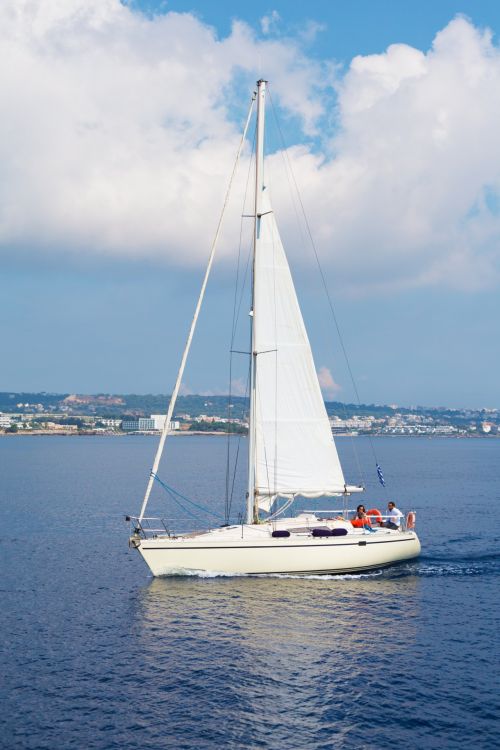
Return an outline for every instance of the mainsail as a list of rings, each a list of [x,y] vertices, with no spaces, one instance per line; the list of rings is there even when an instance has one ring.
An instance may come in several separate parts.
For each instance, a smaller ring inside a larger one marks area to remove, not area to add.
[[[297,494],[310,497],[343,493],[346,489],[344,477],[333,438],[318,380],[309,341],[299,306],[292,278],[266,188],[262,186],[259,207],[254,266],[254,351],[256,355],[255,372],[255,492],[259,507],[268,511],[275,496],[289,496]]]

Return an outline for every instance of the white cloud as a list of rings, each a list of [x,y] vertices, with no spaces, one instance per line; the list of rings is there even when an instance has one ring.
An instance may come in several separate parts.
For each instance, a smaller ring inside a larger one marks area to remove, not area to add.
[[[273,75],[277,97],[311,129],[322,110],[315,82],[325,79],[320,65],[308,61],[294,44],[277,41],[261,42],[243,23],[235,23],[230,36],[219,41],[214,31],[190,14],[167,13],[150,19],[122,5],[118,0],[8,0],[0,5],[0,44],[3,62],[0,78],[0,97],[3,103],[0,125],[0,242],[6,251],[86,253],[165,259],[188,265],[205,258],[238,142],[240,125],[256,79],[258,62]],[[241,107],[241,114],[234,116],[231,86],[236,76],[245,81],[235,100]]]
[[[338,395],[339,391],[341,390],[341,386],[336,383],[334,379],[330,370],[325,366],[321,366],[317,372],[317,374],[320,386],[323,393],[326,398],[333,398]]]
[[[240,377],[232,380],[231,385],[231,391],[232,395],[237,396],[248,396],[248,383],[246,379]]]
[[[246,24],[236,22],[229,37],[218,40],[215,31],[190,14],[169,13],[149,19],[114,0],[8,0],[0,5],[0,43],[4,63],[0,75],[0,245],[4,253],[51,255],[130,257],[190,266],[205,260],[236,148],[243,111],[243,94],[264,69],[283,108],[299,118],[306,135],[321,132],[323,152],[298,144],[289,152],[321,258],[337,285],[357,289],[439,284],[478,289],[498,282],[500,235],[500,54],[490,35],[459,17],[437,35],[429,52],[395,44],[382,54],[354,58],[344,76],[335,78],[332,65],[307,58],[298,41],[257,37]],[[276,176],[272,191],[281,227],[291,253],[300,262],[305,250],[296,227],[279,153],[269,158],[269,173]],[[338,99],[334,126],[329,93],[335,81]],[[221,253],[233,250],[227,241]]]
[[[405,45],[393,45],[383,54],[355,58],[343,79],[338,83],[339,131],[330,139],[330,157],[316,156],[302,146],[290,153],[299,182],[304,182],[310,222],[315,229],[321,257],[335,267],[336,282],[359,289],[440,284],[475,289],[498,283],[500,276],[500,125],[500,55],[488,32],[479,31],[463,18],[457,18],[436,36],[432,49],[426,54]]]
[[[260,21],[262,33],[267,35],[276,30],[278,24],[281,19],[280,15],[275,9],[270,14],[262,17]]]

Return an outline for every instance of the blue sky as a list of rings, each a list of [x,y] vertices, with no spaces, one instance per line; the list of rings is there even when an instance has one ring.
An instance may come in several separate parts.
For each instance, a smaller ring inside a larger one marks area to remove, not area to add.
[[[500,407],[498,335],[499,307],[500,75],[500,6],[493,2],[331,2],[291,3],[133,2],[124,7],[115,0],[44,0],[34,9],[10,12],[20,6],[10,0],[1,7],[0,41],[15,73],[2,81],[0,215],[2,360],[0,389],[78,392],[170,392],[253,80],[266,69],[294,169],[329,284],[362,402]],[[338,387],[327,388],[326,395],[350,402],[354,398],[311,253],[299,242],[275,125],[269,117],[269,161],[275,205],[313,346],[317,368],[329,372]],[[227,392],[229,335],[238,223],[229,223],[184,382],[186,392]],[[244,364],[235,364],[234,380],[244,379]]]

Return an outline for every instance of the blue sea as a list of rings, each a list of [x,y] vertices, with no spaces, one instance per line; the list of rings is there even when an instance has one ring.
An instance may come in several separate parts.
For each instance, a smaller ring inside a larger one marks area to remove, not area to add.
[[[379,438],[373,443],[387,482],[387,492],[377,483],[371,446],[365,438],[339,438],[338,445],[348,480],[357,481],[360,461],[368,488],[365,504],[384,508],[390,498],[404,510],[415,508],[423,552],[419,560],[364,575],[294,577],[190,576],[153,579],[138,554],[127,547],[128,527],[122,516],[138,512],[157,440],[150,437],[10,437],[0,438],[1,542],[1,678],[0,747],[5,748],[111,750],[181,748],[345,749],[428,748],[489,750],[499,746],[498,673],[500,439]],[[194,436],[170,438],[161,477],[186,496],[223,514],[227,441],[224,437]],[[158,486],[150,511],[181,516]],[[242,509],[244,465],[235,485],[234,514]]]

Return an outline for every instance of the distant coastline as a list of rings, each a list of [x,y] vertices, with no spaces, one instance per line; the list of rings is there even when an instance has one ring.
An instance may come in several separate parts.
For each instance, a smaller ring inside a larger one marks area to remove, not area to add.
[[[102,435],[123,436],[127,434],[158,434],[163,429],[169,396],[164,394],[73,394],[10,392],[0,392],[0,435]],[[438,407],[343,403],[335,401],[324,401],[333,436],[364,436],[467,437],[500,437],[500,408],[467,409],[457,409]],[[178,397],[170,428],[172,434],[247,434],[249,401],[245,396],[219,395],[215,396],[189,395]]]
[[[157,438],[162,434],[158,432],[128,432],[130,433],[111,431],[107,432],[85,431],[79,432],[31,430],[32,431],[21,431],[16,433],[0,432],[0,438],[14,438],[19,437],[24,438],[48,436],[56,438],[61,437],[72,437],[76,438],[89,437],[102,437],[121,438],[134,437]],[[367,434],[343,432],[344,433],[335,433],[334,438],[361,438],[365,437],[380,438],[396,438],[435,439],[473,439],[477,440],[492,439],[500,439],[500,433],[488,434],[481,433],[473,434],[438,434],[434,435],[422,434],[406,434],[381,433]],[[217,431],[202,430],[200,431],[171,431],[168,437],[185,438],[200,436],[237,437],[247,437],[247,434],[240,434],[228,431],[217,430]]]

